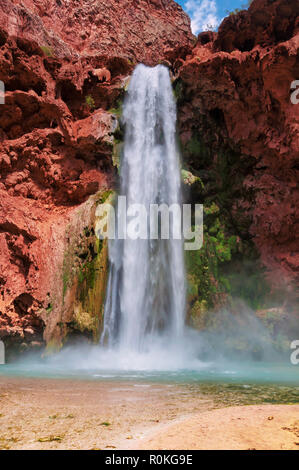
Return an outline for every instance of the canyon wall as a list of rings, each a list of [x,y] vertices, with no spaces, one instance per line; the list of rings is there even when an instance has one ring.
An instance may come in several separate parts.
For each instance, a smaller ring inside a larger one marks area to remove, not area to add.
[[[190,28],[190,20],[179,5],[171,0],[28,0],[2,0],[0,5],[1,23],[10,35],[21,37],[38,42],[40,46],[45,47],[57,57],[76,57],[92,55],[112,55],[126,58],[134,62],[157,63],[163,56],[164,49],[192,44],[193,38]]]
[[[245,301],[254,309],[272,308],[278,316],[282,306],[294,313],[298,321],[298,307],[299,257],[298,249],[299,151],[299,105],[291,101],[291,84],[299,78],[299,2],[255,0],[248,10],[227,16],[219,28],[218,33],[206,32],[199,35],[197,43],[185,61],[173,56],[168,57],[178,77],[174,85],[178,99],[179,126],[185,167],[196,178],[201,180],[201,184],[195,184],[188,197],[205,204],[206,220],[206,244],[212,246],[216,267],[206,260],[204,248],[197,267],[202,270],[206,262],[208,274],[201,281],[201,285],[214,284],[214,304],[220,304],[228,292],[242,297],[245,292]],[[197,310],[202,312],[206,306],[197,301]]]
[[[0,258],[1,262],[0,283],[0,335],[8,345],[19,345],[22,350],[32,347],[38,348],[46,341],[50,350],[59,347],[66,336],[82,333],[95,339],[99,334],[107,269],[107,248],[95,235],[96,218],[95,207],[109,196],[115,185],[117,171],[118,149],[121,133],[118,124],[121,102],[130,76],[137,61],[156,63],[165,59],[165,50],[178,45],[190,45],[193,40],[189,19],[179,6],[170,0],[76,1],[3,0],[0,5],[0,78],[6,86],[5,104],[0,106]]]

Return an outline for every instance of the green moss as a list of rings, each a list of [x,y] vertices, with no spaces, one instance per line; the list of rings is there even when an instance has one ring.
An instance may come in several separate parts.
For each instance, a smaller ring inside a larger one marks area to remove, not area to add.
[[[117,116],[118,117],[120,117],[122,115],[123,105],[123,97],[120,97],[115,104],[116,104],[115,107],[109,109],[108,112]]]
[[[46,357],[56,353],[60,351],[62,347],[62,343],[61,340],[54,338],[52,338],[47,344],[46,349],[44,353],[44,357]]]
[[[105,203],[110,197],[113,193],[113,191],[111,190],[105,190],[99,194],[96,200],[96,205]]]
[[[72,279],[71,276],[71,259],[70,255],[69,250],[67,250],[64,255],[63,266],[62,280],[63,282],[63,301],[65,297],[65,295]]]
[[[123,149],[124,141],[124,131],[120,124],[119,124],[113,134],[113,145],[112,160],[113,164],[118,170],[120,166],[121,154]],[[119,103],[118,108],[114,108],[109,111],[110,112],[115,115],[119,117],[122,115],[122,99]]]
[[[211,163],[211,152],[210,148],[203,143],[200,136],[197,132],[193,132],[193,134],[191,138],[185,145],[181,146],[181,151],[183,155],[185,160],[189,162],[189,167],[191,164],[191,172],[193,167],[197,169],[204,168],[208,168]]]
[[[90,261],[85,262],[80,268],[79,271],[77,278],[78,279],[79,299],[80,301],[84,301],[84,299],[86,295],[86,290],[89,289],[93,289],[95,284],[96,276],[97,272],[97,256]]]
[[[53,304],[49,303],[47,308],[46,309],[47,314],[50,314],[52,312],[53,308]]]
[[[115,115],[117,116],[121,116],[122,112],[123,111],[119,108],[111,108],[107,111],[110,112],[110,113]]]
[[[87,95],[85,98],[85,102],[88,107],[92,110],[95,108],[95,102],[94,98],[90,95]]]
[[[186,148],[188,151],[190,153],[196,156],[198,156],[201,154],[202,150],[202,145],[200,141],[197,136],[193,136],[188,143],[187,142]]]
[[[77,302],[75,308],[73,327],[81,332],[86,331],[92,333],[94,339],[98,340],[102,319],[106,282],[108,270],[107,253],[107,240],[100,240],[96,239],[94,246],[94,255],[87,259],[80,268],[76,278],[77,280]]]
[[[80,228],[80,232],[74,227],[70,225],[67,230],[67,246],[64,255],[62,274],[62,293],[63,303],[62,307],[68,311],[73,308],[73,319],[65,327],[63,334],[78,331],[86,333],[96,341],[99,337],[102,321],[106,284],[108,269],[108,247],[107,240],[100,240],[96,235],[97,223],[98,221],[96,211],[98,205],[106,203],[112,196],[112,190],[104,190],[93,196],[88,206],[90,213],[90,219],[86,218],[86,225]],[[78,211],[77,220],[81,220],[85,215],[79,211],[81,210],[85,212],[87,208],[83,208]]]
[[[198,296],[201,300],[204,300],[209,308],[213,307],[215,303],[215,293],[219,290],[218,269],[219,262],[220,262],[224,251],[228,257],[229,248],[224,245],[222,241],[218,242],[217,238],[206,235],[202,249],[194,252],[187,252],[186,257],[187,257],[186,262],[188,274],[188,281],[193,285],[192,290],[196,289]]]
[[[204,185],[200,177],[198,176],[196,176],[191,172],[187,170],[183,169],[181,171],[181,176],[184,184],[191,186],[196,184],[200,186],[203,190],[204,189]]]
[[[49,57],[53,57],[54,55],[53,49],[51,47],[47,46],[40,46],[40,48],[43,52],[45,56]]]
[[[185,89],[183,81],[179,78],[180,79],[176,79],[173,83],[173,90],[174,96],[177,102],[182,102],[185,98],[185,93],[184,91]]]
[[[124,130],[121,125],[119,118],[118,120],[118,125],[116,129],[113,134],[113,142],[112,161],[114,166],[119,170],[120,164],[120,160],[123,147],[124,137]],[[127,90],[127,85],[123,91],[122,95],[118,99],[115,104],[116,105],[107,112],[109,112],[117,117],[120,118],[123,112],[123,102],[125,93]]]
[[[243,185],[243,180],[250,170],[253,161],[249,157],[243,158],[238,149],[233,150],[227,147],[216,155],[211,153],[211,149],[202,142],[199,134],[194,131],[191,138],[182,149],[183,154],[192,173],[201,177],[202,173],[204,177],[201,192],[191,186],[192,202],[200,202],[204,204],[204,245],[200,252],[195,254],[191,252],[189,262],[194,264],[192,275],[199,284],[199,299],[206,301],[209,308],[214,308],[222,298],[230,299],[236,296],[243,299],[251,308],[257,308],[264,304],[265,294],[269,292],[264,274],[258,262],[258,256],[251,240],[248,236],[250,226],[252,222],[243,208],[242,203],[238,209],[237,202],[239,201],[254,204],[254,191],[245,189]]]
[[[93,334],[95,338],[96,336],[97,338],[97,334],[99,323],[99,319],[95,316],[93,316],[88,312],[81,310],[75,311],[74,318],[72,323],[72,327],[76,330],[80,331],[82,333],[88,332]]]
[[[225,304],[232,304],[234,298],[242,298],[248,306],[254,309],[262,308],[265,304],[267,296],[270,292],[263,269],[260,265],[252,248],[251,259],[244,259],[242,252],[242,242],[237,236],[229,234],[219,206],[213,201],[209,206],[204,206],[204,240],[203,247],[197,251],[186,252],[186,263],[188,284],[187,295],[189,307],[189,319],[192,326],[200,329],[213,322],[213,311]],[[247,251],[245,258],[249,258]]]
[[[121,155],[123,150],[123,143],[121,142],[119,143],[115,142],[113,150],[112,159],[113,164],[119,171],[121,159]]]
[[[230,261],[237,249],[235,236],[226,234],[224,225],[221,221],[220,216],[220,209],[214,202],[209,206],[204,208],[204,240],[202,248],[196,251],[186,251],[186,264],[188,284],[188,302],[190,307],[189,314],[193,326],[202,326],[203,320],[202,315],[220,305],[226,299],[229,292],[229,286],[226,278],[221,275],[220,267],[222,263]]]
[[[129,66],[135,66],[136,65],[136,61],[132,59],[128,58],[127,61]]]

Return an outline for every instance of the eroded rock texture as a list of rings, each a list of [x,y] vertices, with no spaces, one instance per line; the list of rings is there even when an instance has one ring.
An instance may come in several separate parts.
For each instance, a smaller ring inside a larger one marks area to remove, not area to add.
[[[163,57],[163,50],[181,45],[191,45],[193,38],[190,28],[190,20],[179,5],[171,0],[90,0],[3,0],[0,5],[1,19],[10,35],[21,36],[38,42],[40,46],[48,47],[56,56],[60,57],[68,55],[73,57],[99,54],[108,55],[115,55],[128,58],[134,61],[141,61],[151,63],[156,62]]]
[[[299,79],[299,3],[285,0],[255,0],[248,11],[243,11],[224,20],[219,29],[219,33],[203,33],[199,35],[197,44],[184,61],[172,60],[173,67],[179,69],[176,87],[179,104],[179,124],[185,159],[191,170],[203,180],[205,188],[200,197],[204,202],[213,201],[217,203],[230,231],[245,243],[252,240],[266,269],[271,285],[285,288],[285,301],[299,279],[298,229],[299,211],[298,207],[299,105],[293,105],[290,99],[292,82]]]
[[[165,57],[164,50],[179,44],[188,45],[193,41],[188,18],[179,6],[170,0],[78,1],[2,0],[0,6],[0,78],[6,86],[6,102],[0,108],[0,313],[0,334],[8,345],[12,342],[37,347],[44,339],[55,348],[67,333],[68,327],[96,336],[99,321],[95,317],[96,309],[100,316],[106,267],[101,253],[104,247],[98,244],[94,232],[95,196],[99,201],[114,184],[117,171],[113,164],[114,136],[118,129],[117,115],[128,79],[137,61],[156,63]],[[95,285],[99,286],[91,292],[88,283]]]

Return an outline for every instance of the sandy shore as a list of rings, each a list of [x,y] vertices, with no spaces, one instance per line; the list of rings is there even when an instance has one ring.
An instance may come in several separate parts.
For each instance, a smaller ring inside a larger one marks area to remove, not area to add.
[[[161,429],[147,437],[136,441],[132,445],[131,449],[168,450],[247,450],[299,450],[299,405],[259,405],[257,406],[248,406],[223,408],[198,414],[170,425],[163,426]]]
[[[89,381],[53,379],[15,378],[0,376],[0,449],[188,449],[299,449],[299,405],[274,405],[238,406],[218,409],[212,398],[187,385],[137,383],[118,381]]]
[[[213,408],[213,401],[206,396],[199,395],[185,386],[162,384],[148,384],[119,381],[115,382],[19,378],[4,377],[0,375],[0,448],[5,449],[101,449],[128,448],[131,440],[143,437],[145,432],[152,431],[161,424],[172,422],[179,417],[190,416],[192,412],[198,412]]]

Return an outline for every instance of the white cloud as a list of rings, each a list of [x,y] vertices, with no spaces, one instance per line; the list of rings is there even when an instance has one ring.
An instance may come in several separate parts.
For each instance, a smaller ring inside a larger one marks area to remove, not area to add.
[[[219,23],[218,13],[217,9],[217,5],[215,0],[186,0],[185,8],[191,19],[191,26],[193,34],[198,34],[199,32],[207,30],[209,26],[217,27]]]

